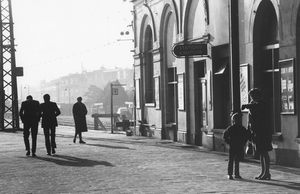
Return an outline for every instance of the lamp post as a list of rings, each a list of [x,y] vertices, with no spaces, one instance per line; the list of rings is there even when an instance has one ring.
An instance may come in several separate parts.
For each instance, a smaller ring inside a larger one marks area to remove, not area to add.
[[[27,97],[29,94],[29,85],[27,85],[23,87],[25,88],[23,89],[27,89]]]
[[[68,91],[68,112],[71,116],[72,113],[71,112],[70,97],[71,99],[70,94],[70,87],[69,86],[65,86],[65,91],[69,90]]]
[[[133,88],[134,86],[133,93],[134,97],[133,102],[133,115],[134,127],[134,131],[136,131],[136,91],[135,74],[135,67],[133,63]],[[121,31],[120,34],[122,36],[126,36],[128,37],[130,34],[131,29],[133,32],[134,30],[134,29],[133,20],[130,25],[126,26],[129,28],[131,27],[132,28],[125,31]],[[119,39],[116,41],[132,41],[134,44],[134,38],[125,38],[123,39]],[[131,52],[135,52],[134,47],[133,49],[129,51]],[[126,2],[126,0],[123,1]]]
[[[23,101],[23,90],[26,89],[27,89],[27,97],[29,94],[29,85],[24,85],[26,86],[22,85],[21,86],[21,101]],[[25,98],[26,100],[26,97]]]
[[[57,86],[57,103],[59,103],[59,83],[58,81],[55,85]]]
[[[65,91],[68,91],[68,104],[70,104],[70,87],[69,86],[65,86]]]

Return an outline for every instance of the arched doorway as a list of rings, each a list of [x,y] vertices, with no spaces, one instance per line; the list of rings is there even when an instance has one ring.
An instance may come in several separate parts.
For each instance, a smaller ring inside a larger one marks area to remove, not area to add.
[[[161,70],[162,74],[163,103],[162,112],[162,121],[163,125],[162,138],[177,141],[178,118],[177,111],[177,67],[175,62],[175,58],[172,54],[172,48],[176,40],[177,29],[176,22],[176,17],[170,5],[168,4],[164,7],[164,12],[162,20],[160,38],[161,36],[161,46],[163,49],[162,56],[163,58]]]
[[[279,58],[279,44],[278,23],[276,13],[273,5],[271,1],[262,1],[259,6],[257,10],[254,23],[253,38],[253,53],[254,57],[253,70],[253,86],[261,89],[263,93],[265,99],[269,106],[270,114],[268,118],[269,124],[272,128],[274,133],[281,131],[280,126],[280,82],[278,62]]]

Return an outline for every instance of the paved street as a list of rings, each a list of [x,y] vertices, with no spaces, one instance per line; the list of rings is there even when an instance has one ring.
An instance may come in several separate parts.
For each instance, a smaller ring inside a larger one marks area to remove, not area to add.
[[[271,165],[272,181],[261,181],[253,179],[260,171],[259,163],[251,161],[243,162],[240,167],[243,180],[228,180],[226,175],[227,163],[227,155],[216,152],[209,152],[202,148],[166,141],[135,136],[127,136],[121,133],[115,134],[108,132],[90,130],[83,134],[86,144],[73,143],[74,127],[59,126],[57,130],[57,154],[52,156],[46,156],[43,133],[41,127],[39,130],[37,154],[36,158],[26,156],[23,140],[22,132],[9,133],[1,132],[0,150],[1,164],[0,193],[103,193],[129,194],[134,193],[161,194],[168,193],[172,194],[222,193],[300,193],[300,169],[282,167]]]

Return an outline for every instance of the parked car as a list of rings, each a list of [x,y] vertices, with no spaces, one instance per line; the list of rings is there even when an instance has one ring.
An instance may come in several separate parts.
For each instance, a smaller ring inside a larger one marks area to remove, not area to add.
[[[132,115],[128,108],[126,107],[120,107],[119,109],[118,107],[117,114],[121,115],[119,116],[120,120],[130,120],[132,116]]]

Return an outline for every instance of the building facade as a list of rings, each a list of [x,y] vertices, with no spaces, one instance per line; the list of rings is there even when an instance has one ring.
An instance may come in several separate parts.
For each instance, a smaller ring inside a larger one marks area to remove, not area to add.
[[[48,81],[43,81],[37,86],[21,86],[20,93],[21,98],[19,101],[21,102],[25,99],[27,95],[31,94],[36,100],[43,102],[43,95],[48,93],[51,97],[51,101],[55,102],[59,105],[61,109],[62,115],[72,115],[71,109],[73,104],[77,101],[77,97],[82,96],[85,102],[85,95],[91,85],[97,86],[98,88],[103,89],[107,86],[108,83],[118,80],[123,85],[122,87],[127,91],[132,91],[134,86],[133,85],[133,68],[120,68],[110,69],[100,68],[102,69],[91,71],[92,72],[84,71],[81,73],[76,73],[67,75],[54,80]],[[90,110],[92,105],[87,104]],[[91,109],[88,113],[92,113]]]
[[[293,0],[142,0],[132,0],[133,6],[135,42],[135,53],[134,58],[136,98],[136,119],[155,127],[154,132],[155,137],[196,145],[204,146],[212,150],[226,151],[227,147],[222,139],[223,132],[230,124],[230,113],[240,108],[241,105],[249,102],[248,91],[256,87],[261,89],[271,111],[268,121],[273,131],[273,149],[270,153],[272,161],[282,165],[300,167],[299,153],[300,149],[300,125],[300,103],[297,97],[297,92],[300,85],[297,77],[300,72],[298,65],[300,42],[300,14],[299,9],[300,1]],[[191,45],[205,45],[207,54],[187,56],[191,50],[182,52],[183,56],[176,55],[173,50],[179,45],[188,46],[192,49]],[[247,111],[243,111],[243,124],[247,125]]]

